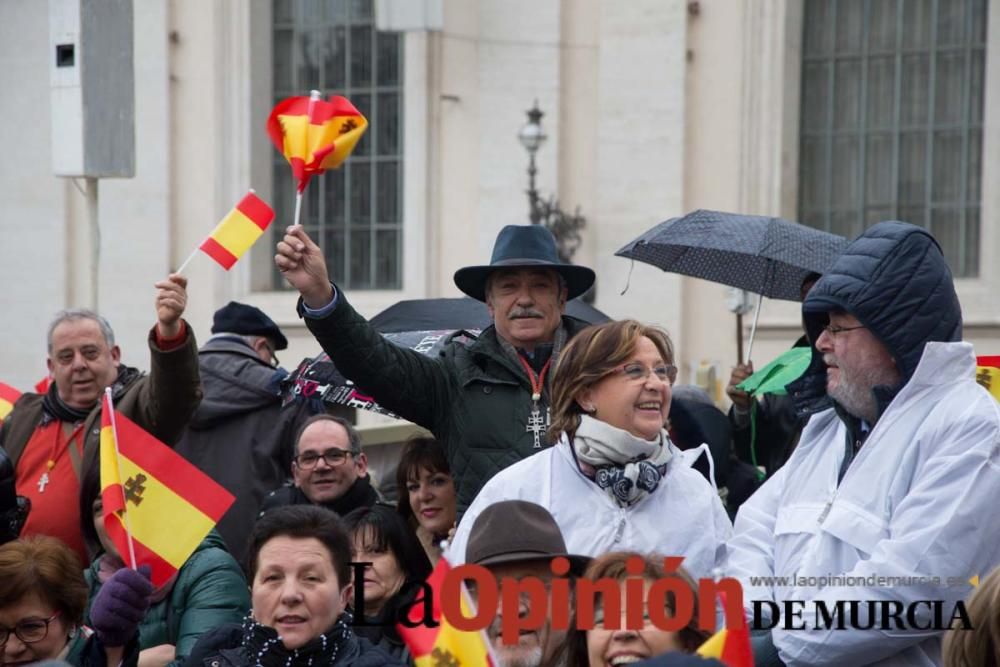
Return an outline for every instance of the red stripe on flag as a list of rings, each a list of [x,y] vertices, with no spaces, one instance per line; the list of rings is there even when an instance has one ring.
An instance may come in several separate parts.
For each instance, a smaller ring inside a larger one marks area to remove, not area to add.
[[[233,496],[221,486],[214,482],[195,466],[120,413],[116,412],[119,453],[150,473],[160,482],[217,523],[233,501]],[[150,446],[150,440],[155,441],[158,447]]]
[[[224,268],[228,271],[239,259],[211,237],[209,237],[201,244],[200,249]]]
[[[151,579],[153,586],[157,588],[164,585],[178,570],[142,543],[133,537],[132,542],[137,565],[146,564],[150,565],[152,570]],[[128,539],[127,533],[121,519],[116,516],[111,518],[105,524],[108,535],[119,551],[119,557],[128,564],[129,560]]]
[[[996,355],[989,355],[985,356],[977,356],[977,365],[987,367],[991,367],[1000,368],[1000,356]]]
[[[20,391],[13,387],[4,383],[0,382],[0,399],[7,400],[12,404],[16,402],[21,395]]]
[[[262,200],[253,193],[249,193],[236,205],[236,209],[241,212],[262,230],[266,230],[275,216],[274,211]]]

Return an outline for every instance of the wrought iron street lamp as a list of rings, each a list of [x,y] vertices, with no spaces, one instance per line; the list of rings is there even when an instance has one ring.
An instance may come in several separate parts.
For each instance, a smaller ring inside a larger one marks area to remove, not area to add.
[[[556,240],[559,254],[562,261],[570,263],[581,242],[580,231],[586,224],[586,218],[580,214],[579,206],[571,215],[560,209],[558,200],[553,195],[546,200],[541,198],[536,187],[537,169],[535,159],[537,151],[548,139],[540,122],[545,113],[540,110],[536,99],[533,107],[526,112],[528,120],[518,133],[518,139],[529,155],[528,176],[528,184],[529,218],[532,224],[542,224],[552,232]]]

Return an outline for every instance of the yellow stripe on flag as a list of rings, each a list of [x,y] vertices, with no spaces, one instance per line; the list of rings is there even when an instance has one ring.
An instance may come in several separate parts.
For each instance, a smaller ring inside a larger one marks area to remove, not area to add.
[[[262,228],[237,209],[233,209],[217,226],[210,236],[238,259],[250,248],[263,233]]]
[[[14,404],[8,400],[0,398],[0,420],[2,420],[13,410]]]
[[[108,425],[102,427],[100,434],[100,476],[102,489],[112,484],[120,485],[121,481],[117,464],[117,450],[112,426]]]
[[[121,477],[124,487],[129,524],[133,537],[155,552],[164,560],[179,569],[215,524],[211,519],[182,497],[163,484],[155,477],[126,457],[121,455]]]
[[[307,162],[310,161],[311,153],[309,149],[308,134],[307,128],[309,121],[308,117],[303,115],[286,115],[282,114],[278,118],[284,134],[284,155],[288,158],[299,158]]]
[[[1000,368],[985,366],[977,366],[976,371],[976,381],[990,392],[990,393],[996,400],[1000,401]]]
[[[724,628],[717,632],[699,646],[695,654],[705,657],[721,658],[723,653],[723,649],[725,645],[728,630]]]

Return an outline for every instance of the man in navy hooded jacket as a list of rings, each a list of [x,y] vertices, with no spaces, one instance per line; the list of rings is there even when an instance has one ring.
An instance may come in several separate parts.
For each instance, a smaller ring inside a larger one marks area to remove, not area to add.
[[[810,340],[815,341],[812,363],[804,376],[787,387],[801,411],[813,413],[789,462],[741,507],[729,547],[730,573],[744,583],[746,612],[757,627],[772,628],[766,639],[785,665],[940,665],[942,631],[971,590],[970,578],[986,573],[1000,562],[1000,514],[994,510],[1000,489],[1000,410],[995,400],[975,382],[975,357],[971,345],[962,342],[962,316],[952,278],[936,240],[925,230],[900,221],[876,224],[854,241],[810,292],[802,307]]]

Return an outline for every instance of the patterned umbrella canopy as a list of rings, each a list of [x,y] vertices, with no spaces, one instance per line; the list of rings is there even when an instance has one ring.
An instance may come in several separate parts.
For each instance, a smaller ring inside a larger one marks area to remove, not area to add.
[[[679,218],[674,218],[661,223],[620,249],[615,255],[648,263],[669,272],[695,277],[739,288],[774,299],[801,301],[800,290],[803,281],[811,273],[823,274],[848,243],[847,239],[779,218],[738,214],[700,209]]]

